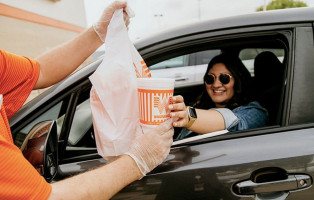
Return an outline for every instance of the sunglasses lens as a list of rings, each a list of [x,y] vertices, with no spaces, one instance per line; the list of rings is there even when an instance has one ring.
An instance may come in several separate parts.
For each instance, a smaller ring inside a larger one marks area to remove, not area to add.
[[[219,79],[222,84],[228,84],[230,81],[230,76],[226,74],[220,74]]]
[[[215,79],[216,78],[212,75],[208,75],[208,73],[205,77],[205,83],[208,84],[213,84]]]

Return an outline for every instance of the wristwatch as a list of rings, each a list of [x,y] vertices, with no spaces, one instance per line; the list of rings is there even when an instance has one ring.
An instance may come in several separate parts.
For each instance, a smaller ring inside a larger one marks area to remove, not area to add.
[[[186,124],[185,128],[187,128],[191,127],[197,118],[197,114],[195,108],[193,107],[187,106],[187,109],[186,107],[188,114],[189,118],[189,122]]]

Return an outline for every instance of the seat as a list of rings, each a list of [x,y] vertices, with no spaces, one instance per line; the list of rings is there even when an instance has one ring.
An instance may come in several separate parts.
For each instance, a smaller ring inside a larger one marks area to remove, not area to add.
[[[278,119],[281,103],[281,99],[283,88],[284,69],[283,65],[279,60],[275,54],[269,51],[265,51],[257,55],[254,61],[254,96],[255,100],[259,102],[262,106],[268,110],[269,118],[269,125],[274,125],[279,123]]]

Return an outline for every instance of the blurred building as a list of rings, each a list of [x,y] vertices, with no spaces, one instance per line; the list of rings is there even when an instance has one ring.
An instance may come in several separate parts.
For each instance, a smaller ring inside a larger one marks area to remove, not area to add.
[[[0,0],[0,48],[10,52],[31,57],[34,57],[46,50],[48,50],[63,42],[68,40],[83,31],[86,27],[86,15],[85,11],[84,0]]]
[[[9,52],[33,58],[46,51],[74,37],[84,30],[87,26],[84,0],[0,0],[0,48]]]

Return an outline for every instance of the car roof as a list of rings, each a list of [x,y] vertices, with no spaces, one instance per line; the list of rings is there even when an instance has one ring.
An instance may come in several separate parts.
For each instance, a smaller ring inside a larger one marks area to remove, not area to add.
[[[256,26],[270,24],[301,23],[300,22],[314,22],[314,7],[309,7],[307,8],[296,8],[268,11],[258,12],[250,14],[215,19],[204,21],[167,30],[158,34],[147,37],[137,41],[134,44],[139,51],[145,47],[152,46],[161,42],[184,36],[202,32],[207,32],[226,29],[230,28]],[[83,79],[91,74],[97,67],[101,63],[102,57],[99,57],[96,61],[76,72],[63,81],[53,86],[21,108],[10,120],[11,127],[12,126],[26,115],[41,105],[53,96],[72,85],[78,80]]]
[[[134,44],[138,50],[147,46],[151,46],[166,40],[171,40],[171,38],[176,38],[181,37],[185,35],[193,35],[194,33],[207,32],[226,29],[235,28],[266,25],[275,24],[297,23],[308,22],[314,22],[314,7],[304,7],[302,8],[295,8],[275,10],[268,11],[264,11],[247,14],[207,20],[186,25],[167,30],[146,38],[140,39]]]

